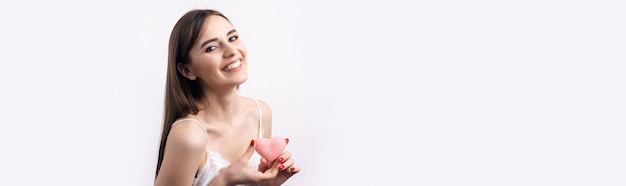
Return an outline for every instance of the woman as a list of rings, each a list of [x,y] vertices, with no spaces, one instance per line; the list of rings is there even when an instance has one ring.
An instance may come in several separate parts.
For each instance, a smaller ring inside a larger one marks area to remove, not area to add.
[[[155,185],[235,185],[239,184],[280,185],[301,170],[294,163],[290,152],[285,152],[276,160],[269,162],[261,157],[254,149],[254,139],[261,137],[270,138],[272,129],[271,122],[272,117],[271,108],[263,101],[244,97],[237,94],[238,87],[247,80],[247,50],[234,27],[224,15],[214,10],[193,10],[188,12],[176,23],[170,36],[165,103],[165,113],[155,181]]]

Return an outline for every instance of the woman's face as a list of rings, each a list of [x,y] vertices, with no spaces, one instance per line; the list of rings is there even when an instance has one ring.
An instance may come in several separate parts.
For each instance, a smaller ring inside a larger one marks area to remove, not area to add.
[[[240,39],[238,34],[230,22],[221,16],[211,15],[204,20],[203,31],[189,53],[191,62],[187,67],[190,73],[204,85],[211,88],[232,87],[238,86],[246,81],[248,76],[247,71],[247,53],[245,45]]]

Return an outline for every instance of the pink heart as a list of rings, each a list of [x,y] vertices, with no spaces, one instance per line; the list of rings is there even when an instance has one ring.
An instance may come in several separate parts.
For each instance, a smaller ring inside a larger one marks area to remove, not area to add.
[[[256,141],[255,149],[262,157],[271,162],[272,161],[279,157],[283,152],[287,144],[285,138],[281,137],[272,137],[271,139],[263,138],[258,138]]]

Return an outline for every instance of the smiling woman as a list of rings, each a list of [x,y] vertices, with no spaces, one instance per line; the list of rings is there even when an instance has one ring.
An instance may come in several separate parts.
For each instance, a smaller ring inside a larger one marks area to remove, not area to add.
[[[157,164],[155,185],[225,185],[246,184],[279,185],[301,170],[296,167],[289,151],[284,152],[275,160],[268,161],[255,151],[255,138],[270,138],[272,129],[272,112],[268,104],[261,100],[241,96],[237,94],[238,87],[248,79],[247,50],[236,30],[227,18],[216,10],[193,10],[188,12],[176,23],[170,36],[165,99],[165,115]]]

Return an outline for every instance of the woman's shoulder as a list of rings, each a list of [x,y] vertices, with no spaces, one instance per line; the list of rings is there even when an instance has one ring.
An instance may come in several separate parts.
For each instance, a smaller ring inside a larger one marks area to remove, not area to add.
[[[172,124],[170,132],[168,135],[168,144],[172,144],[177,147],[187,149],[194,150],[204,150],[206,146],[207,142],[207,134],[205,129],[197,120],[191,119],[180,119]]]
[[[264,132],[262,132],[265,137],[267,137],[271,136],[272,126],[272,110],[270,106],[264,100],[256,98],[251,98],[243,97],[246,99],[250,99],[250,104],[254,104],[255,110],[260,108],[261,115],[254,115],[254,117],[258,117],[263,121],[260,121],[261,124]],[[255,112],[253,113],[257,113],[259,112]]]
[[[272,109],[268,103],[264,100],[259,98],[254,98],[242,96],[240,96],[242,99],[246,100],[248,104],[251,104],[255,106],[256,107],[260,107],[261,111],[262,112],[264,117],[266,116],[270,117],[272,113]]]

